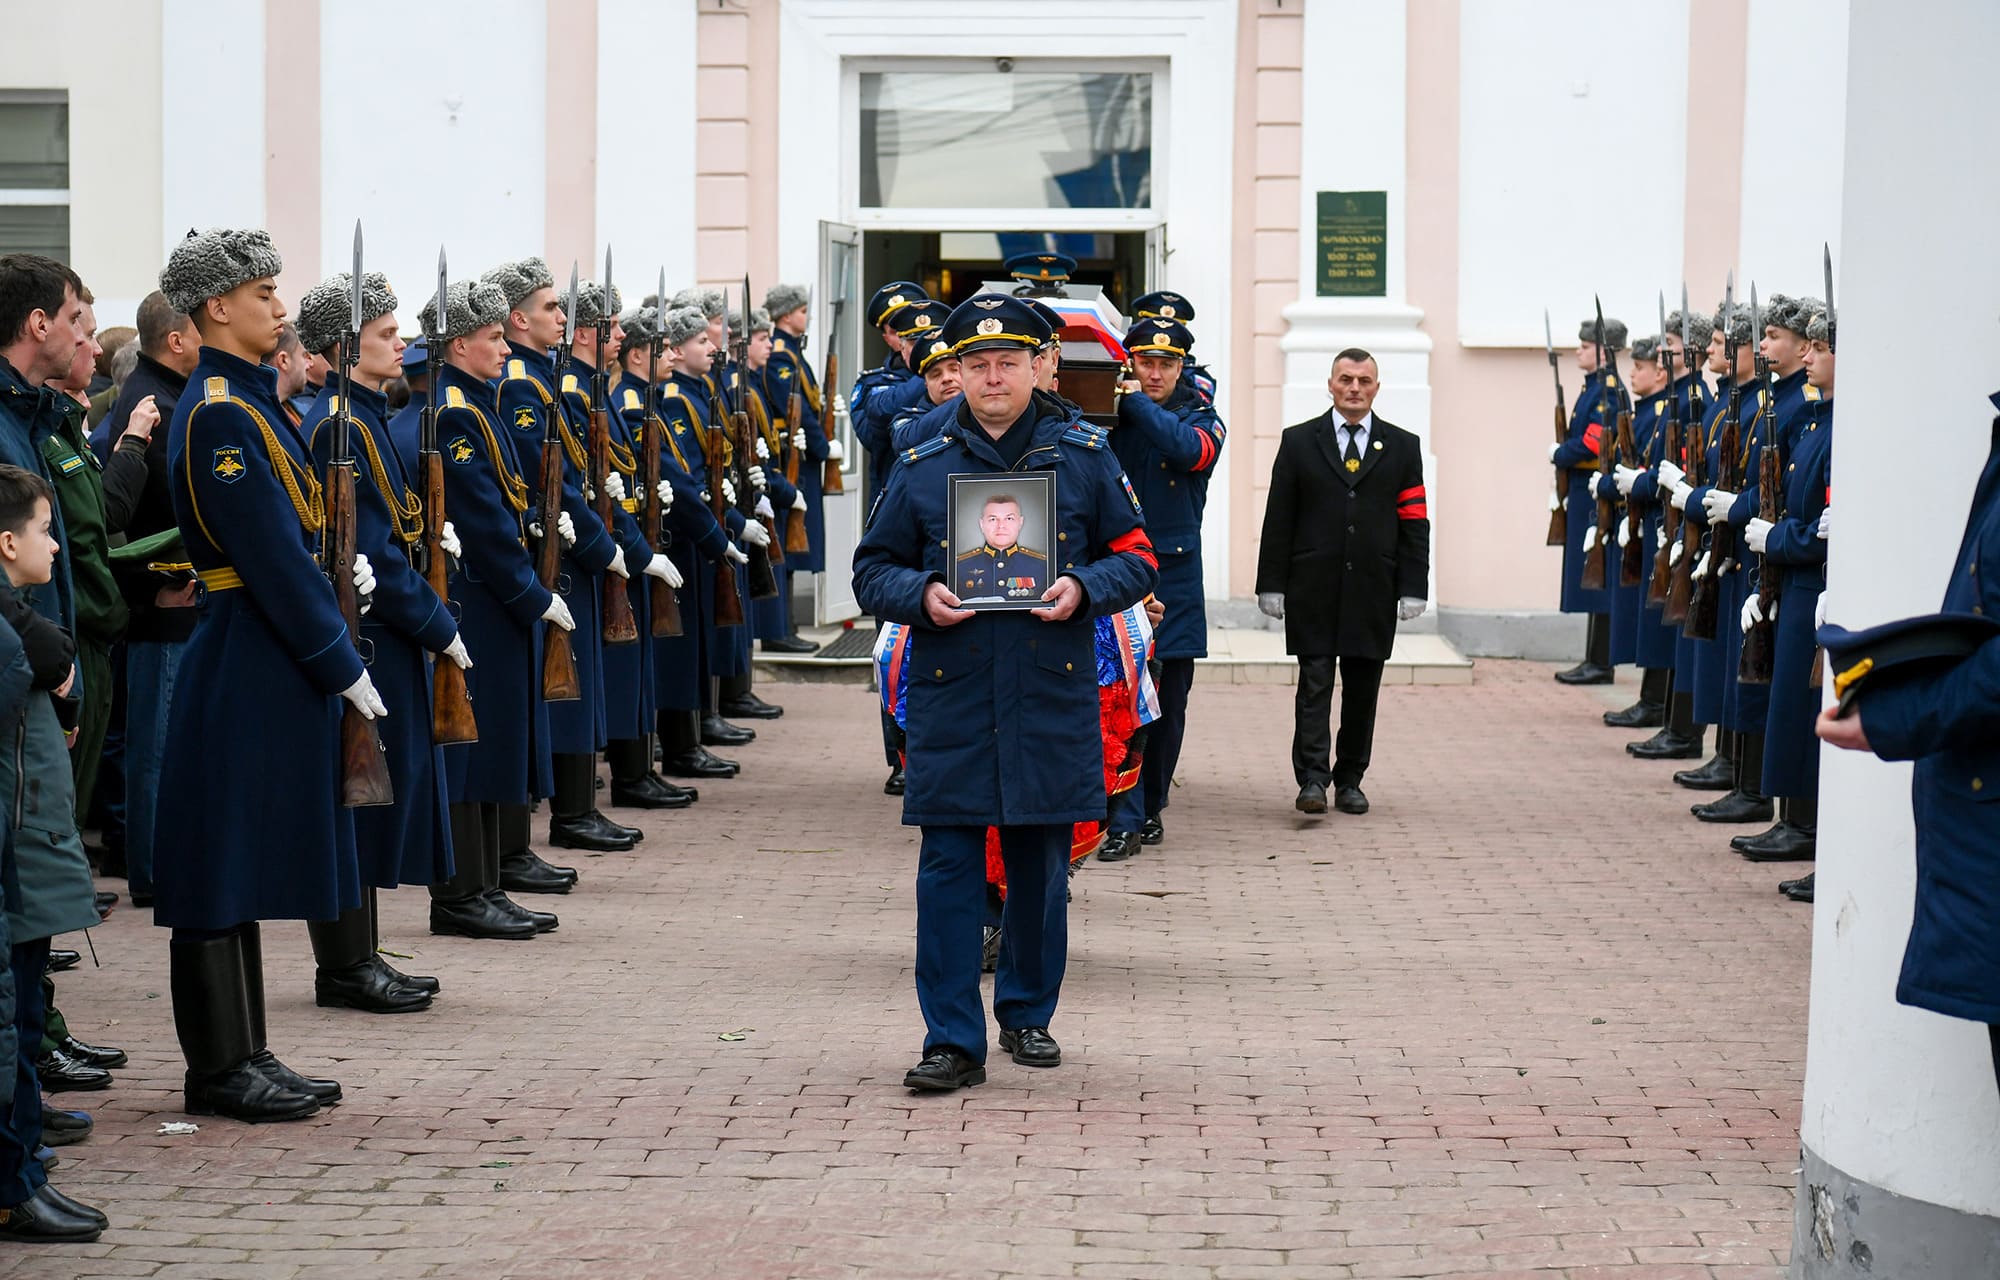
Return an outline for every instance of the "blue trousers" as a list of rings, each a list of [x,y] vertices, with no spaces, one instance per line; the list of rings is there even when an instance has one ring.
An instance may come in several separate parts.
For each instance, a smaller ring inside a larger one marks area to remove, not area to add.
[[[134,893],[151,893],[153,886],[155,815],[173,691],[186,642],[136,641],[127,645],[126,812],[128,884]]]
[[[1170,792],[1185,733],[1187,706],[1195,669],[1194,658],[1172,658],[1159,661],[1156,684],[1162,714],[1149,726],[1142,764],[1140,789],[1146,816],[1158,816],[1170,802]]]
[[[13,1028],[16,1040],[13,1065],[13,1097],[0,1114],[0,1207],[19,1205],[35,1195],[47,1181],[46,1172],[35,1154],[42,1143],[42,1096],[33,1061],[42,1041],[46,1011],[41,979],[47,965],[51,942],[47,937],[12,945],[9,955],[14,997]]]
[[[925,1053],[948,1045],[983,1063],[987,1055],[987,1029],[979,984],[985,893],[985,826],[922,826],[917,886],[918,930],[915,974],[919,1003],[927,1025]],[[994,985],[994,1017],[1004,1030],[1048,1026],[1055,1011],[1067,960],[1067,863],[1073,828],[1066,824],[999,827],[1008,890],[1001,921],[1002,939]]]

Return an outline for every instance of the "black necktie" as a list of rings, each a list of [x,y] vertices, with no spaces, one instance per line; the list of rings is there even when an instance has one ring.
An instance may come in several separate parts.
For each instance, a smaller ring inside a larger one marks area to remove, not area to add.
[[[1350,473],[1358,471],[1360,466],[1361,458],[1356,431],[1353,427],[1347,428],[1348,442],[1343,455],[1343,461],[1346,468]]]

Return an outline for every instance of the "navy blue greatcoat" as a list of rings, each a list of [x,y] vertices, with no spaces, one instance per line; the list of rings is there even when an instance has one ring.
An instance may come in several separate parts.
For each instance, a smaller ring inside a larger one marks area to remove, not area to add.
[[[1566,537],[1563,560],[1560,611],[1587,614],[1608,613],[1613,606],[1610,589],[1586,591],[1581,585],[1585,534],[1595,521],[1595,501],[1589,494],[1589,483],[1596,473],[1600,446],[1609,445],[1604,436],[1615,429],[1615,419],[1625,395],[1615,375],[1603,370],[1588,374],[1574,401],[1567,437],[1554,453],[1553,464],[1568,469],[1565,490]]]
[[[393,787],[394,804],[353,809],[357,855],[363,884],[383,888],[443,881],[453,873],[442,750],[433,740],[430,653],[441,653],[457,634],[458,627],[446,605],[406,558],[407,548],[422,531],[422,515],[416,494],[385,427],[386,399],[380,392],[356,385],[352,390],[350,452],[356,463],[356,549],[369,557],[376,581],[369,611],[361,620],[371,676],[390,714],[377,722]],[[337,383],[331,383],[316,398],[300,426],[323,475],[332,457]]]
[[[824,464],[829,454],[822,416],[827,410],[817,378],[806,357],[806,338],[794,336],[781,329],[773,329],[771,354],[760,376],[764,398],[773,413],[786,419],[787,429],[804,428],[805,450],[800,462],[798,490],[806,495],[809,551],[787,554],[787,567],[793,572],[822,572],[826,570],[823,478]],[[790,421],[792,391],[800,390],[801,414],[798,421]]]
[[[329,920],[361,902],[352,820],[340,801],[339,726],[344,704],[338,693],[361,679],[363,663],[314,554],[325,514],[309,451],[277,399],[275,371],[205,345],[169,428],[168,450],[173,506],[190,561],[209,588],[179,668],[168,733],[175,746],[162,763],[157,816],[155,923],[172,928],[223,929],[262,919]]]
[[[1211,403],[1183,379],[1163,405],[1142,394],[1125,395],[1120,401],[1118,426],[1111,432],[1111,447],[1133,484],[1145,514],[1145,525],[1159,562],[1157,595],[1167,610],[1156,633],[1156,656],[1161,660],[1206,657],[1205,599],[1201,555],[1201,525],[1209,482],[1227,434]]]
[[[752,659],[752,626],[754,607],[749,592],[748,565],[716,566],[715,572],[732,572],[736,578],[738,597],[743,606],[746,625],[718,630],[711,653],[711,674],[724,678],[740,676],[750,670]],[[727,433],[734,402],[724,388],[731,385],[728,365],[718,364],[703,378],[691,380],[690,392],[704,420]],[[748,522],[747,512],[753,501],[733,464],[724,471],[737,489],[737,503],[727,508],[725,513],[731,534],[739,538]]]
[[[611,535],[622,556],[629,577],[622,579],[607,572],[601,581],[601,592],[626,591],[641,638],[630,644],[601,644],[606,735],[609,740],[632,740],[653,732],[655,710],[653,647],[648,635],[651,588],[659,583],[642,572],[653,556],[653,543],[642,530],[637,516],[638,502],[637,456],[618,386],[622,374],[609,373],[607,428],[611,466],[623,480],[626,498],[613,504]],[[564,401],[571,420],[587,433],[593,372],[587,364],[572,357],[563,377]]]
[[[1641,511],[1643,546],[1649,552],[1654,546],[1651,531],[1657,524],[1658,512],[1639,497],[1643,475],[1634,479],[1631,493],[1621,501],[1607,558],[1607,576],[1614,602],[1610,620],[1611,661],[1615,666],[1636,663],[1642,666],[1667,665],[1647,662],[1641,657],[1640,636],[1646,624],[1644,602],[1647,589],[1645,579],[1630,587],[1623,585],[1621,569],[1624,550],[1618,543],[1627,524],[1627,510],[1634,509]],[[1664,418],[1668,392],[1664,392],[1634,401],[1632,427],[1636,458],[1620,458],[1620,464],[1633,467],[1648,466],[1657,459],[1664,433]],[[1645,561],[1645,571],[1651,571],[1650,556]]]
[[[1814,615],[1825,584],[1826,541],[1817,536],[1817,524],[1830,496],[1833,400],[1814,399],[1806,423],[1796,431],[1786,459],[1783,513],[1768,535],[1764,571],[1782,575],[1764,753],[1764,789],[1771,795],[1808,798],[1817,795],[1820,748],[1812,726],[1821,706],[1821,690],[1809,684],[1817,648],[1814,633]]]
[[[729,510],[719,522],[705,499],[708,481],[704,434],[706,391],[700,379],[677,373],[662,384],[655,403],[664,426],[662,471],[674,484],[675,500],[665,519],[671,536],[669,552],[685,582],[680,592],[684,635],[655,641],[657,705],[663,710],[700,710],[706,701],[709,676],[713,675],[715,650],[733,628],[715,627],[715,587],[717,567],[729,547],[731,534],[741,529],[740,516]]]

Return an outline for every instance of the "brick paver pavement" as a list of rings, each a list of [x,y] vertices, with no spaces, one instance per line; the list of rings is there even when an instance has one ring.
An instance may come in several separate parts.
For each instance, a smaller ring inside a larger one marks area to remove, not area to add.
[[[180,1115],[162,932],[127,907],[94,935],[104,965],[59,980],[76,1033],[132,1051],[111,1093],[91,1097],[98,1135],[64,1151],[57,1184],[110,1212],[115,1225],[96,1246],[0,1254],[0,1272],[21,1276],[919,1277],[1052,1276],[1224,1280],[1255,1277],[1778,1277],[1788,1246],[1803,1044],[1809,915],[1691,819],[1664,766],[1632,762],[1595,716],[1628,690],[1560,690],[1538,664],[1481,663],[1474,686],[1385,688],[1369,816],[1305,822],[1290,811],[1289,688],[1203,686],[1164,847],[1078,878],[1059,1071],[1031,1072],[995,1055],[988,1085],[945,1097],[911,1097],[898,1084],[922,1037],[910,980],[915,839],[884,795],[871,696],[852,686],[777,686],[790,714],[743,752],[745,778],[707,786],[693,810],[648,818],[640,852],[589,858],[557,933],[527,944],[431,939],[421,891],[384,898],[385,942],[446,983],[434,1011],[387,1018],[314,1008],[302,927],[267,925],[272,1041],[291,1064],[342,1079],[349,1101],[309,1122],[255,1128],[209,1118],[195,1136],[155,1136]]]

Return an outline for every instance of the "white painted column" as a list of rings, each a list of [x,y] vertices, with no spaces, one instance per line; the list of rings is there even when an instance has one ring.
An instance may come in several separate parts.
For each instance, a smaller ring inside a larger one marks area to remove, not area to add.
[[[1282,312],[1290,327],[1280,344],[1284,355],[1283,413],[1286,424],[1304,421],[1328,408],[1326,385],[1335,353],[1349,347],[1362,347],[1376,355],[1383,386],[1376,407],[1382,417],[1417,434],[1421,440],[1435,549],[1439,502],[1435,458],[1431,449],[1430,337],[1418,329],[1424,312],[1407,304],[1406,0],[1345,0],[1338,4],[1307,4],[1303,20],[1304,66],[1301,140],[1299,297]],[[1319,192],[1381,190],[1387,192],[1386,297],[1317,297],[1317,196]],[[1437,600],[1434,564],[1430,597]]]
[[[1935,7],[1917,24],[1898,0],[1851,0],[1841,239],[1846,255],[1836,263],[1841,368],[1836,399],[1840,437],[1833,477],[1839,524],[1830,549],[1828,614],[1835,622],[1858,627],[1937,608],[1989,439],[1989,393],[2000,387],[2000,245],[1991,234],[1991,211],[2000,205],[2000,139],[1986,129],[1935,130],[1937,120],[1983,120],[2000,115],[2000,79],[1989,73],[2000,44],[2000,7],[1969,3]],[[1906,1280],[1988,1275],[2000,1240],[2000,1110],[1985,1026],[1896,1004],[1895,986],[1912,916],[1915,880],[1909,768],[1853,752],[1823,753],[1822,802],[1806,1082],[1801,1135],[1805,1152],[1792,1265],[1795,1278],[1893,1276]],[[1920,423],[1920,434],[1874,432],[1871,423]],[[1924,370],[1918,417],[1912,420],[1910,372]]]

